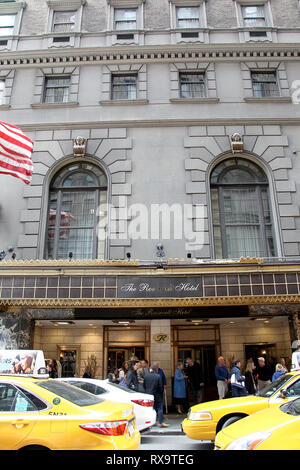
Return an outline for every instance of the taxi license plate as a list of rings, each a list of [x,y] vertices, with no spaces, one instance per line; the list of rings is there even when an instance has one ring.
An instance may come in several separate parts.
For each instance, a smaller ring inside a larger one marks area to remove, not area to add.
[[[133,421],[129,421],[128,426],[128,430],[130,438],[133,434],[134,434],[136,430],[135,429],[135,420],[131,420]]]

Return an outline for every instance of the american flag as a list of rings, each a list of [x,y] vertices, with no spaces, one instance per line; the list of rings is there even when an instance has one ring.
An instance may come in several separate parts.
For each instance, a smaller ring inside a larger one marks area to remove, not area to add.
[[[7,123],[0,121],[0,173],[6,174],[22,179],[26,184],[30,184],[33,170],[33,164],[31,157],[33,150],[33,142],[24,134],[22,130],[17,127]]]

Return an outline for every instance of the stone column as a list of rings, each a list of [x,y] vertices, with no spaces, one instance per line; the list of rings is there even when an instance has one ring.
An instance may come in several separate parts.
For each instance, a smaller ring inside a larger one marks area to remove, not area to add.
[[[8,312],[0,311],[0,349],[33,349],[33,333],[34,323],[31,317],[20,310],[12,311]]]
[[[289,316],[290,331],[292,343],[295,340],[300,340],[300,327],[299,314],[297,313],[295,313]]]
[[[172,400],[172,366],[171,343],[171,327],[170,320],[151,320],[150,339],[150,364],[158,360],[160,367],[164,372],[166,376],[167,382],[167,387],[168,407],[170,407]],[[159,342],[159,338],[155,335],[161,335],[161,339]]]

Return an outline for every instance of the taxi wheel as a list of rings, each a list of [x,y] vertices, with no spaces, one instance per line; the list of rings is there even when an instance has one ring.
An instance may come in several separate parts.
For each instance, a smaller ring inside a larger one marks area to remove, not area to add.
[[[43,451],[49,451],[50,449],[46,447],[38,445],[30,445],[25,447],[24,447],[19,450],[22,451],[30,451],[34,450]]]
[[[232,416],[226,420],[224,420],[226,421],[222,424],[221,429],[223,429],[237,421],[243,418],[243,416]]]

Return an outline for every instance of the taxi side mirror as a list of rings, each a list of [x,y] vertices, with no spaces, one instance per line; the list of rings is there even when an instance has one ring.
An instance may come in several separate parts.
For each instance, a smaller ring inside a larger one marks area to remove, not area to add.
[[[287,391],[288,390],[284,389],[280,391],[280,396],[282,399],[286,399],[287,397]]]

